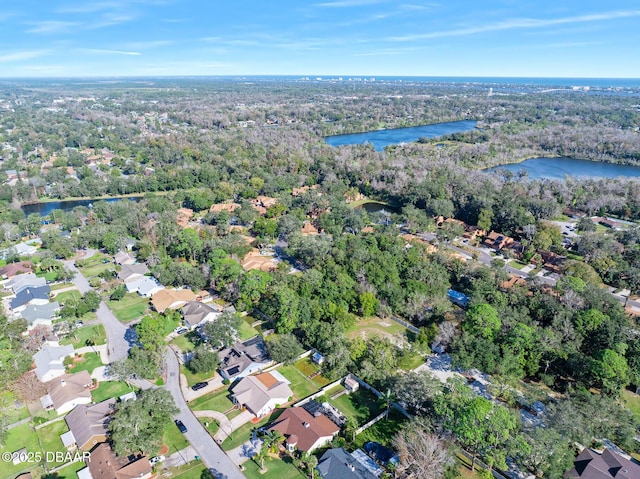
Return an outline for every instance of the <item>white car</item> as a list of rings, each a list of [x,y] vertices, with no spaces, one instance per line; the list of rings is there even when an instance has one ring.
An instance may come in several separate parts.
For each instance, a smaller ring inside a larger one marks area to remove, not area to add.
[[[162,462],[165,460],[165,456],[161,455],[162,456],[156,456],[149,459],[149,463],[153,466],[154,465]]]
[[[180,326],[176,328],[175,327],[174,332],[178,334],[182,334],[188,331],[188,328],[187,328],[183,326]]]

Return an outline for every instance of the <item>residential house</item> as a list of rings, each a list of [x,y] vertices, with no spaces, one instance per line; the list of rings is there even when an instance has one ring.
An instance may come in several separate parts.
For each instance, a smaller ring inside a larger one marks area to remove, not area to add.
[[[52,408],[60,415],[67,413],[79,405],[92,403],[92,398],[89,388],[93,383],[90,373],[84,370],[74,374],[66,374],[50,381],[46,384],[48,393],[40,399],[43,408],[48,409]]]
[[[317,465],[317,469],[322,479],[376,479],[380,476],[371,472],[372,466],[362,460],[361,456],[355,456],[342,448],[334,448],[326,451],[321,457]],[[380,469],[374,462],[373,465]],[[365,458],[371,460],[365,454]]]
[[[18,292],[15,297],[10,300],[9,304],[11,309],[15,312],[19,312],[25,309],[29,305],[44,305],[50,302],[49,301],[50,288],[48,285],[36,287],[27,287]]]
[[[288,402],[293,395],[293,393],[289,386],[290,382],[276,371],[262,373],[254,376],[247,376],[240,380],[233,388],[232,399],[234,403],[247,409],[257,417],[261,417],[265,416],[278,407]]]
[[[188,301],[182,309],[183,321],[188,328],[192,329],[207,322],[213,321],[218,318],[222,311],[221,307],[213,303],[207,304],[197,301]]]
[[[194,210],[187,208],[178,208],[176,215],[176,220],[177,224],[183,228],[188,227],[189,222],[194,214]]]
[[[22,242],[17,244],[12,247],[19,256],[31,256],[37,253],[37,247],[29,242]]]
[[[150,296],[165,288],[156,279],[148,276],[144,276],[140,278],[126,283],[125,284],[126,288],[129,293],[133,292],[137,292],[140,296],[147,297],[152,297]]]
[[[150,273],[149,268],[143,263],[139,263],[135,264],[123,264],[121,270],[118,274],[118,279],[119,279],[126,283],[128,282],[137,280]]]
[[[0,269],[0,276],[5,279],[10,279],[17,275],[31,273],[33,273],[33,264],[29,261],[22,261],[15,263],[11,263]]]
[[[119,265],[132,265],[136,262],[136,258],[130,253],[128,252],[124,252],[120,250],[114,256],[114,262]]]
[[[498,233],[492,230],[486,237],[483,243],[486,246],[498,251],[510,246],[514,241],[514,239],[508,236]]]
[[[314,235],[318,235],[319,234],[319,230],[311,222],[307,221],[305,221],[301,229],[301,234],[304,236]]]
[[[57,377],[62,376],[65,372],[65,368],[63,362],[66,357],[70,357],[74,355],[74,349],[72,345],[60,346],[54,342],[46,342],[38,352],[34,354],[33,358],[36,365],[35,373],[39,380],[43,382],[47,382]]]
[[[265,214],[268,208],[274,205],[278,202],[278,198],[269,197],[260,195],[255,198],[250,200],[251,205],[261,216]]]
[[[277,267],[278,260],[272,255],[265,255],[261,253],[259,249],[255,248],[245,256],[241,263],[243,269],[247,270],[275,271]]]
[[[212,213],[217,214],[221,213],[223,211],[227,211],[231,216],[235,210],[242,206],[238,203],[218,203],[211,206],[209,211]]]
[[[116,399],[112,398],[104,401],[97,404],[89,405],[82,404],[75,407],[70,413],[65,416],[65,420],[69,428],[69,432],[65,433],[63,441],[67,447],[76,447],[81,450],[88,451],[98,444],[107,440],[108,432],[108,424],[112,415],[115,411],[116,407]]]
[[[86,459],[87,467],[77,472],[79,479],[147,479],[151,478],[153,474],[151,465],[147,457],[142,455],[135,455],[124,457],[117,457],[108,443],[101,443],[92,451],[90,458]]]
[[[463,222],[465,232],[463,236],[468,239],[472,241],[476,240],[479,237],[486,236],[486,231],[474,225],[469,225]]]
[[[561,273],[565,262],[567,257],[560,256],[552,252],[548,251],[541,251],[540,254],[543,263],[543,267],[548,270],[554,273]]]
[[[568,208],[564,208],[562,212],[563,212],[563,214],[570,217],[574,219],[578,219],[582,218],[586,216],[586,213],[576,210]]]
[[[5,283],[5,289],[10,289],[16,294],[23,289],[30,287],[35,287],[42,286],[46,284],[45,278],[36,276],[35,273],[28,273],[15,276],[11,279]]]
[[[278,431],[285,436],[287,448],[292,451],[296,449],[306,452],[310,452],[331,442],[335,435],[339,432],[340,428],[322,413],[314,416],[301,407],[293,407],[285,410],[269,429],[271,431]]]
[[[231,381],[242,378],[265,368],[273,362],[269,356],[264,341],[261,337],[256,337],[243,342],[237,342],[231,347],[218,352],[221,360],[220,371],[223,378]]]
[[[53,320],[56,316],[57,311],[61,308],[58,302],[53,302],[42,305],[28,304],[25,309],[20,312],[21,317],[27,320],[29,330],[39,325],[44,325],[51,326]]]
[[[515,286],[526,286],[526,280],[522,277],[512,273],[509,274],[509,279],[501,283],[501,287],[504,291],[505,290],[509,289]]]
[[[636,479],[640,478],[640,465],[637,463],[625,458],[607,448],[600,454],[591,449],[584,449],[577,457],[574,462],[574,467],[565,473],[563,477],[567,479]]]
[[[292,195],[293,197],[297,197],[311,190],[318,190],[319,186],[318,184],[314,184],[314,185],[307,186],[303,186],[298,188],[293,188],[292,191]],[[321,195],[321,192],[318,192],[318,195]]]
[[[168,309],[177,309],[185,305],[187,302],[195,300],[195,294],[189,289],[161,289],[161,290],[153,294],[151,301],[153,308],[157,311],[161,313]]]

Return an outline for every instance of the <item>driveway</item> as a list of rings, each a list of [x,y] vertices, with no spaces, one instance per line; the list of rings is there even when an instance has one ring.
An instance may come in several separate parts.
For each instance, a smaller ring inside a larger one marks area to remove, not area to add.
[[[165,387],[172,395],[176,404],[180,411],[176,418],[181,420],[187,428],[186,438],[196,451],[213,476],[219,479],[244,479],[244,476],[233,461],[227,456],[209,434],[207,430],[203,427],[189,408],[182,395],[179,378],[180,378],[179,363],[175,352],[168,348],[166,353],[167,379]]]
[[[258,438],[255,433],[252,436],[251,440],[234,449],[228,451],[228,455],[235,464],[239,466],[252,458],[257,454],[260,449],[262,445],[262,440]]]
[[[118,320],[107,306],[103,300],[95,314],[105,328],[107,339],[107,352],[110,363],[127,357],[128,352],[130,345],[126,338],[128,328],[118,321]],[[79,291],[83,294],[93,289],[87,280],[76,266],[73,260],[63,262],[66,268],[74,272],[73,282]]]

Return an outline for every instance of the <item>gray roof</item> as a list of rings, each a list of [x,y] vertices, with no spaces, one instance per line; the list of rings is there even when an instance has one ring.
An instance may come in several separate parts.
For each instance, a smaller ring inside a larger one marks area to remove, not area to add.
[[[35,299],[45,300],[49,299],[50,288],[47,284],[43,286],[35,287],[28,287],[24,289],[17,293],[15,298],[10,301],[10,305],[11,309],[14,309],[30,302]]]
[[[183,318],[188,327],[192,328],[202,322],[208,315],[212,314],[216,315],[220,313],[221,309],[218,305],[202,303],[198,301],[188,301],[182,309]]]
[[[264,341],[261,337],[257,337],[248,340],[243,343],[239,342],[235,343],[232,347],[220,351],[219,355],[221,359],[221,369],[230,379],[237,376],[253,363],[268,363],[270,360]]]
[[[33,287],[40,286],[46,284],[45,278],[36,276],[35,273],[27,273],[25,274],[17,275],[6,283],[5,286],[6,289],[11,289],[16,294],[23,289],[27,287]]]
[[[564,473],[565,479],[571,479],[575,478],[586,479],[636,479],[640,477],[640,465],[637,464],[613,452],[609,449],[605,449],[603,453],[599,454],[591,449],[584,449],[574,461],[574,468]]]
[[[59,302],[53,302],[43,305],[29,305],[20,313],[22,318],[26,319],[29,324],[31,324],[38,320],[52,320],[55,316],[56,312],[60,307]]]
[[[323,479],[377,479],[377,476],[372,473],[365,467],[354,457],[343,448],[328,449],[323,455],[318,463],[317,469]]]
[[[130,282],[125,283],[128,292],[136,292],[143,296],[149,296],[155,292],[165,288],[154,278],[145,276]]]
[[[109,399],[94,405],[77,405],[71,412],[66,415],[65,420],[75,439],[76,445],[81,449],[95,437],[106,436],[108,431],[108,424],[111,414],[115,411],[116,399]]]
[[[62,370],[64,373],[64,365],[62,364],[65,357],[74,355],[74,348],[72,345],[58,346],[45,345],[41,350],[34,354],[33,358],[36,365],[36,374],[40,380],[49,370],[54,369]]]
[[[136,278],[141,275],[145,275],[150,273],[149,268],[143,263],[137,263],[135,264],[123,264],[121,270],[118,274],[118,278],[126,282],[130,278]]]

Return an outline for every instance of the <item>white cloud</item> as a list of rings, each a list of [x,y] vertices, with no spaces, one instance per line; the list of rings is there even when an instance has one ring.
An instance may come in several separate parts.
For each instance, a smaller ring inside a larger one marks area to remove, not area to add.
[[[7,62],[20,61],[37,57],[41,56],[47,53],[47,50],[34,50],[32,51],[20,51],[7,54],[0,56],[0,62]]]
[[[47,20],[48,21],[35,22],[31,23],[32,27],[26,30],[26,33],[39,34],[51,34],[66,33],[79,26],[80,24],[76,22],[63,21]]]
[[[387,40],[400,42],[447,37],[472,35],[480,33],[518,29],[533,28],[541,28],[551,26],[603,21],[624,18],[635,17],[640,16],[640,10],[630,10],[628,11],[617,11],[551,19],[535,19],[531,18],[509,19],[501,22],[473,27],[431,32],[426,33],[391,37]]]
[[[134,51],[126,51],[106,49],[98,49],[84,48],[82,49],[78,49],[78,51],[94,54],[120,55],[129,56],[139,56],[143,53]]]

